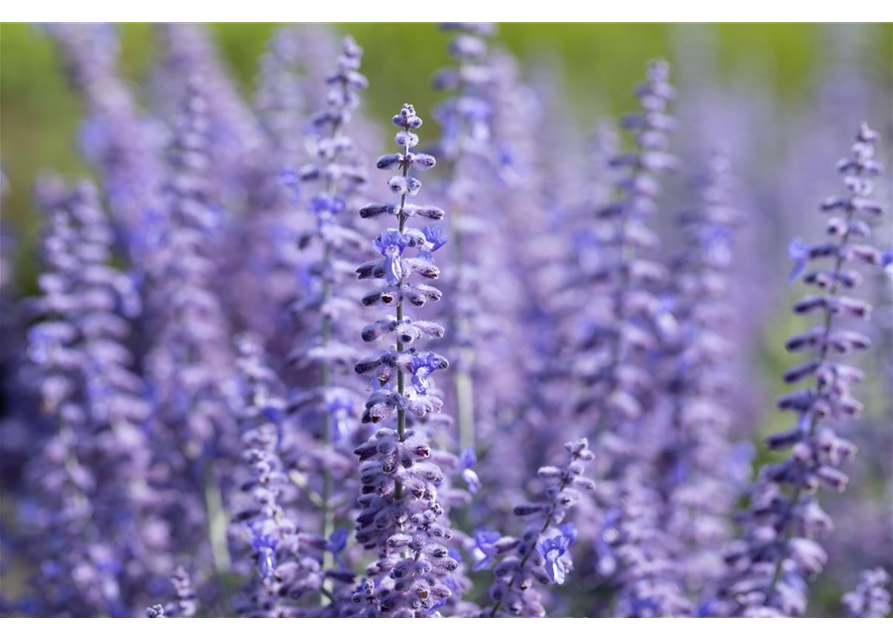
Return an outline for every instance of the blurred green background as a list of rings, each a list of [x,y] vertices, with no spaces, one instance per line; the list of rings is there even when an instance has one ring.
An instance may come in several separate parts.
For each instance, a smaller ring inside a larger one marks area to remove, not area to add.
[[[27,285],[33,281],[33,262],[29,255],[37,224],[30,207],[31,185],[37,172],[45,168],[73,176],[87,171],[77,154],[76,139],[81,110],[77,97],[70,91],[49,36],[38,26],[14,23],[0,26],[0,159],[10,187],[2,209],[4,226],[13,228],[18,276]],[[511,23],[501,25],[498,39],[529,66],[548,59],[564,68],[571,112],[586,125],[606,110],[616,111],[631,105],[630,88],[641,75],[646,60],[659,56],[674,59],[685,26],[660,24],[629,24]],[[831,26],[810,24],[721,24],[710,26],[718,55],[708,63],[725,79],[759,70],[764,85],[783,103],[805,99],[832,42]],[[423,107],[435,101],[429,80],[432,72],[447,63],[446,38],[433,24],[378,23],[334,25],[337,30],[352,33],[365,49],[364,72],[371,78],[367,105],[372,117],[388,118],[396,105],[408,99]],[[276,25],[267,23],[231,24],[211,25],[226,60],[247,95],[253,88],[257,59]],[[137,90],[159,54],[150,24],[121,24],[122,73]],[[886,79],[893,76],[893,25],[859,25],[857,42],[860,58]]]

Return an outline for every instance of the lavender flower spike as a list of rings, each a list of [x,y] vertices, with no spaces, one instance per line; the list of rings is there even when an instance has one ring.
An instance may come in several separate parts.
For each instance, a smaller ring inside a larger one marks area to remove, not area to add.
[[[604,286],[605,308],[594,318],[576,353],[584,383],[575,410],[584,418],[594,410],[591,420],[599,437],[597,453],[605,470],[599,494],[602,531],[613,533],[598,550],[600,567],[610,568],[617,591],[616,615],[642,617],[667,617],[687,615],[690,608],[681,591],[679,568],[672,557],[670,539],[656,516],[655,462],[658,458],[655,416],[659,400],[654,382],[654,362],[661,352],[678,339],[678,327],[661,298],[669,274],[664,266],[646,257],[660,242],[646,222],[658,212],[659,176],[675,169],[679,161],[668,152],[670,131],[675,127],[675,119],[666,112],[676,90],[669,84],[669,64],[659,60],[648,65],[646,80],[635,88],[641,111],[622,117],[621,124],[634,138],[634,150],[614,156],[609,163],[620,170],[615,183],[620,197],[596,213],[604,227],[599,239],[602,258],[590,277],[593,284]]]
[[[438,486],[445,480],[442,470],[430,460],[433,452],[423,431],[407,427],[407,412],[418,421],[441,410],[441,401],[429,392],[431,374],[448,366],[444,357],[412,347],[418,338],[443,336],[443,328],[430,321],[415,321],[405,314],[404,303],[418,306],[441,297],[439,291],[429,285],[411,282],[414,274],[431,280],[440,274],[431,257],[440,235],[408,227],[409,220],[417,211],[435,212],[438,219],[444,214],[438,209],[408,205],[409,198],[419,192],[421,182],[411,174],[412,169],[426,169],[434,165],[434,157],[412,151],[419,141],[415,131],[423,124],[412,105],[406,103],[392,121],[400,130],[395,138],[401,152],[381,157],[377,164],[379,168],[399,167],[399,174],[387,181],[392,191],[400,197],[397,205],[369,204],[360,211],[364,218],[388,213],[397,216],[398,226],[382,233],[374,243],[383,258],[363,264],[357,271],[361,279],[375,278],[384,282],[363,298],[364,305],[394,305],[396,313],[371,325],[362,333],[366,342],[390,337],[391,346],[357,363],[357,374],[373,373],[373,390],[366,404],[363,421],[377,424],[395,418],[396,425],[381,427],[370,440],[355,450],[361,461],[360,478],[362,485],[355,539],[366,547],[377,549],[381,558],[366,569],[368,578],[353,596],[360,616],[435,617],[439,606],[453,595],[447,578],[458,566],[447,545],[453,534],[443,519],[444,508],[438,500]],[[415,249],[417,256],[409,257],[406,251]]]
[[[32,521],[40,528],[26,533],[30,544],[42,557],[53,561],[36,563],[47,615],[126,615],[129,595],[143,588],[152,578],[166,574],[165,536],[151,534],[165,529],[156,511],[154,492],[149,487],[151,446],[144,427],[150,413],[143,382],[132,368],[135,358],[128,345],[132,321],[142,308],[131,278],[111,265],[114,234],[100,203],[101,193],[86,180],[70,190],[52,180],[39,184],[39,200],[49,209],[48,232],[43,245],[48,269],[38,280],[43,296],[30,306],[41,318],[29,331],[27,375],[35,375],[44,411],[57,428],[29,467],[38,498],[26,525]]]
[[[245,526],[254,555],[254,563],[257,569],[253,588],[249,595],[249,613],[254,616],[283,617],[285,610],[280,593],[303,594],[303,582],[283,580],[284,576],[302,572],[278,572],[279,566],[292,560],[298,554],[298,542],[295,525],[286,515],[282,505],[283,495],[289,484],[279,452],[285,401],[277,393],[278,377],[265,363],[259,341],[251,336],[242,336],[237,341],[238,356],[237,363],[243,388],[244,403],[239,415],[245,449],[244,458],[251,475],[241,486],[247,495],[245,505],[235,516],[235,520]]]
[[[434,89],[451,92],[434,110],[442,134],[435,151],[444,160],[442,191],[451,212],[449,227],[453,241],[451,245],[452,277],[446,284],[451,297],[450,320],[452,330],[448,349],[453,360],[452,377],[455,390],[456,415],[460,446],[474,446],[477,414],[475,399],[482,391],[475,392],[475,380],[482,377],[474,341],[493,338],[484,335],[487,288],[495,286],[481,261],[484,243],[492,243],[499,235],[492,233],[491,220],[476,217],[473,212],[487,207],[479,201],[488,181],[496,176],[496,150],[491,140],[492,105],[485,93],[486,86],[493,84],[493,73],[488,60],[488,37],[496,33],[496,25],[480,23],[446,23],[440,29],[454,33],[447,47],[455,65],[437,72],[433,79]]]
[[[849,321],[864,321],[870,315],[871,305],[851,295],[863,279],[856,268],[860,263],[879,270],[882,263],[881,252],[869,243],[872,221],[883,215],[881,204],[871,198],[874,177],[881,174],[881,167],[874,157],[874,145],[879,136],[864,123],[860,127],[850,156],[837,164],[849,194],[825,200],[820,208],[831,216],[826,225],[827,240],[807,247],[801,282],[818,289],[818,294],[805,296],[792,307],[797,315],[819,314],[819,322],[814,327],[787,340],[787,351],[809,353],[808,360],[789,369],[783,376],[787,384],[810,383],[778,399],[778,409],[796,414],[796,423],[791,429],[767,437],[768,449],[790,451],[790,457],[780,463],[764,465],[760,472],[743,538],[727,557],[730,570],[723,594],[725,608],[721,614],[763,617],[802,615],[807,608],[806,580],[820,573],[828,557],[816,538],[831,531],[832,522],[815,497],[819,486],[843,492],[849,479],[839,466],[856,453],[854,444],[836,435],[832,425],[857,417],[863,406],[854,398],[852,386],[864,378],[863,372],[838,358],[870,347],[868,337],[843,325]]]
[[[351,287],[351,272],[355,264],[365,258],[368,251],[365,239],[345,222],[345,215],[367,182],[366,172],[361,166],[354,143],[347,128],[360,102],[360,93],[369,83],[359,71],[363,51],[349,35],[343,41],[335,72],[327,77],[327,106],[310,118],[311,134],[306,144],[312,152],[312,161],[300,171],[300,179],[310,192],[309,207],[315,219],[314,229],[299,236],[299,248],[315,247],[319,253],[308,265],[308,292],[292,307],[303,323],[319,328],[304,338],[288,359],[300,368],[307,368],[318,382],[318,391],[311,402],[305,393],[301,400],[292,404],[308,419],[317,423],[322,445],[330,456],[332,447],[341,439],[348,439],[356,429],[361,396],[350,384],[354,379],[348,368],[360,356],[350,343],[356,328],[351,326],[356,296]],[[321,506],[319,535],[327,540],[334,528],[334,515],[332,509],[334,486],[344,484],[344,477],[332,476],[332,465],[323,463],[316,473],[322,479],[319,491]],[[343,453],[347,460],[353,461],[350,445]]]
[[[580,501],[580,490],[592,490],[595,486],[593,481],[583,475],[584,464],[594,458],[585,438],[565,444],[569,456],[563,467],[544,466],[538,470],[538,477],[548,484],[547,501],[519,504],[513,509],[516,516],[542,518],[542,523],[531,525],[520,540],[507,538],[496,541],[494,555],[498,562],[494,570],[496,580],[490,593],[495,602],[489,612],[489,617],[495,617],[503,606],[510,614],[540,617],[546,615],[538,594],[532,587],[533,582],[563,584],[573,566],[568,549],[575,539],[576,531],[571,523],[562,524],[568,509]]]
[[[858,618],[882,618],[888,616],[891,611],[891,595],[889,590],[890,576],[882,567],[862,572],[857,588],[843,596],[842,602],[846,609],[849,617]]]

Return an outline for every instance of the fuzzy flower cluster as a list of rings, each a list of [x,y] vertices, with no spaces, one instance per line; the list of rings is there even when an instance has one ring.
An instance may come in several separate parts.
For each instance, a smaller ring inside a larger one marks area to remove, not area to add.
[[[128,239],[126,245],[138,269],[151,245],[145,241],[156,233],[154,212],[159,208],[163,177],[162,147],[163,135],[155,128],[145,126],[134,99],[116,70],[117,58],[121,45],[111,25],[81,25],[58,23],[47,27],[63,54],[70,83],[82,94],[90,111],[81,131],[81,145],[85,155],[100,175],[103,188],[108,199],[111,214]]]
[[[499,162],[493,139],[493,122],[498,116],[492,89],[497,80],[488,41],[496,32],[495,25],[487,23],[444,23],[440,29],[452,35],[447,48],[454,65],[438,71],[433,78],[433,88],[447,94],[433,112],[442,132],[434,148],[441,161],[438,188],[449,207],[450,256],[451,270],[443,285],[448,294],[448,316],[451,328],[447,347],[452,355],[452,373],[460,444],[464,447],[474,446],[493,417],[486,405],[495,396],[493,387],[499,379],[500,365],[488,366],[486,350],[478,348],[487,341],[496,346],[509,332],[497,330],[499,323],[492,311],[493,301],[506,292],[503,278],[493,277],[507,270],[499,262],[500,249],[492,244],[502,238],[501,217],[484,215],[491,198],[506,197],[497,173]]]
[[[862,278],[857,266],[881,267],[881,252],[870,243],[871,225],[884,214],[880,203],[872,198],[873,178],[882,173],[874,154],[878,134],[862,123],[850,156],[837,163],[848,194],[826,199],[820,209],[829,216],[826,226],[827,241],[811,244],[795,239],[789,251],[795,264],[791,276],[818,291],[800,299],[792,309],[799,316],[818,316],[816,326],[787,340],[787,351],[806,354],[806,361],[789,369],[783,376],[786,384],[806,384],[778,399],[778,408],[795,416],[793,428],[768,436],[766,443],[771,450],[790,452],[785,460],[763,466],[754,492],[745,537],[727,556],[732,579],[724,592],[728,607],[743,611],[743,615],[760,617],[802,615],[806,608],[806,581],[820,573],[829,558],[817,539],[831,532],[833,522],[817,501],[817,491],[822,488],[843,492],[849,479],[840,466],[855,455],[855,444],[837,434],[835,425],[857,418],[863,407],[854,394],[854,386],[863,380],[865,374],[841,358],[868,348],[871,340],[848,323],[868,320],[871,304],[854,296]]]
[[[866,618],[880,618],[887,617],[891,611],[891,596],[888,586],[890,582],[890,576],[884,569],[878,568],[876,569],[862,572],[859,583],[855,589],[843,596],[842,602],[846,609],[849,617]]]
[[[592,276],[594,283],[606,285],[612,294],[606,320],[591,322],[580,346],[581,367],[591,372],[583,376],[590,383],[578,408],[582,412],[598,404],[600,418],[608,423],[636,421],[647,411],[651,375],[640,359],[641,355],[656,348],[661,341],[674,338],[675,320],[666,310],[654,288],[666,282],[667,270],[661,264],[640,255],[658,246],[658,236],[647,227],[646,220],[657,212],[656,198],[659,193],[658,176],[676,168],[679,162],[667,152],[669,134],[676,122],[665,110],[676,92],[668,82],[669,68],[665,62],[653,62],[649,68],[646,81],[637,88],[642,112],[623,117],[621,124],[633,137],[636,146],[632,152],[617,154],[611,161],[611,166],[623,170],[614,183],[621,197],[601,209],[597,215],[605,223],[603,235],[599,240],[600,249],[608,256]]]
[[[209,153],[211,135],[210,102],[202,77],[192,77],[181,100],[169,153],[165,198],[157,244],[147,264],[145,304],[148,318],[147,328],[152,338],[144,363],[153,409],[153,440],[158,443],[152,474],[153,484],[164,497],[164,516],[177,542],[174,554],[196,554],[210,559],[217,571],[227,571],[231,565],[224,509],[225,494],[231,489],[229,472],[240,455],[237,419],[231,408],[235,370],[230,317],[216,283],[223,216],[214,186],[212,160]]]
[[[681,592],[679,570],[669,537],[652,505],[660,495],[661,481],[654,472],[660,461],[655,431],[660,423],[653,362],[658,354],[678,340],[678,325],[662,296],[670,276],[666,267],[644,256],[658,246],[658,236],[646,224],[658,211],[656,199],[660,191],[659,176],[676,170],[679,161],[668,152],[669,136],[677,121],[665,112],[676,91],[669,83],[669,66],[661,60],[650,64],[646,79],[636,90],[642,111],[623,117],[620,124],[634,137],[634,151],[616,154],[609,163],[618,172],[614,183],[621,196],[596,212],[604,227],[597,237],[598,246],[607,257],[591,271],[591,279],[606,290],[607,305],[598,320],[589,322],[576,356],[578,370],[587,383],[575,408],[579,416],[594,414],[606,481],[598,497],[600,516],[598,545],[599,571],[609,574],[618,592],[615,615],[626,617],[660,617],[686,615],[691,608]]]
[[[366,241],[352,226],[355,217],[349,214],[368,179],[349,129],[353,112],[359,107],[359,94],[369,83],[359,71],[363,51],[351,37],[343,40],[336,71],[326,78],[326,107],[310,117],[312,133],[308,139],[311,161],[294,177],[291,187],[301,191],[314,226],[297,237],[297,245],[303,252],[316,251],[301,267],[304,287],[290,310],[299,323],[299,341],[287,360],[309,379],[292,393],[288,409],[311,427],[322,448],[307,459],[304,470],[320,480],[311,485],[321,506],[319,534],[325,541],[334,531],[333,501],[349,504],[356,487],[351,443],[365,434],[357,433],[362,396],[349,369],[361,354],[356,348],[356,292],[353,286],[355,265],[369,252]]]
[[[183,423],[184,429],[173,437],[185,441],[187,456],[199,456],[204,448],[234,434],[233,422],[220,397],[221,380],[232,371],[233,361],[228,342],[229,324],[221,301],[212,285],[215,266],[212,250],[221,213],[215,200],[210,176],[211,168],[208,146],[211,133],[208,112],[209,101],[199,77],[191,81],[182,101],[170,154],[167,202],[160,248],[150,266],[149,278],[155,285],[145,304],[158,314],[154,349],[148,358],[149,375],[155,387],[156,401],[166,423]]]
[[[288,489],[286,470],[280,456],[280,436],[283,426],[285,402],[278,393],[280,385],[277,374],[264,363],[262,349],[255,338],[242,335],[237,344],[238,354],[237,363],[243,388],[244,402],[239,416],[245,450],[244,461],[251,473],[241,487],[249,498],[242,510],[235,514],[235,520],[243,525],[254,556],[259,586],[252,592],[250,603],[255,613],[271,617],[282,617],[281,594],[292,594],[297,597],[317,586],[319,579],[311,580],[311,586],[302,581],[319,573],[319,564],[311,561],[311,566],[298,568],[290,565],[301,565],[296,527],[287,516],[283,507],[283,495]],[[284,576],[304,579],[285,583]]]
[[[726,151],[717,149],[712,154],[706,170],[696,181],[700,194],[700,204],[680,214],[680,221],[687,247],[673,262],[673,313],[679,325],[681,338],[669,348],[671,369],[666,377],[667,394],[671,401],[671,429],[659,454],[658,480],[667,505],[667,512],[663,517],[674,536],[684,548],[681,569],[690,587],[697,591],[713,583],[723,570],[721,547],[731,534],[727,514],[731,512],[747,473],[749,460],[731,440],[733,420],[729,397],[734,384],[734,372],[731,367],[735,347],[723,331],[734,321],[730,296],[735,234],[738,230],[740,214],[731,206],[730,162]]]
[[[552,583],[562,585],[573,568],[570,548],[576,539],[576,529],[571,522],[564,522],[568,510],[581,500],[581,491],[592,491],[594,482],[583,474],[585,464],[595,458],[586,438],[564,444],[569,457],[562,467],[545,466],[538,469],[538,476],[547,486],[545,500],[518,504],[514,508],[514,515],[542,521],[531,525],[520,539],[502,537],[489,541],[487,558],[496,565],[493,569],[496,580],[489,593],[494,602],[488,617],[494,617],[503,610],[510,614],[528,617],[541,617],[546,614],[538,592],[533,586],[537,583],[544,585]]]
[[[496,26],[489,23],[443,23],[441,29],[455,34],[449,42],[448,51],[456,65],[437,72],[433,79],[433,87],[439,91],[449,91],[453,94],[440,105],[435,114],[443,132],[437,146],[444,162],[455,163],[465,154],[479,154],[485,157],[489,154],[490,122],[492,115],[492,106],[484,95],[484,88],[494,81],[493,72],[486,62],[488,51],[487,39],[496,34]]]
[[[190,618],[195,617],[198,611],[197,596],[193,588],[191,579],[186,569],[182,566],[177,566],[170,576],[169,582],[175,599],[166,605],[156,604],[146,608],[145,613],[146,617],[152,619],[159,619],[175,617],[182,618]]]
[[[46,616],[68,611],[80,615],[123,615],[122,599],[134,582],[147,579],[154,563],[145,555],[153,551],[141,526],[150,526],[145,511],[152,497],[137,486],[149,466],[150,447],[143,428],[150,412],[143,381],[131,370],[134,358],[126,343],[131,331],[130,320],[140,312],[140,300],[129,277],[111,266],[113,235],[94,184],[82,182],[72,189],[52,181],[42,184],[37,198],[48,211],[48,231],[44,240],[44,256],[48,269],[38,281],[42,295],[29,306],[39,320],[29,329],[27,354],[44,414],[51,416],[56,428],[47,441],[42,455],[32,462],[30,471],[42,500],[27,526],[34,526],[32,543],[52,552],[52,561],[42,562],[38,582],[46,597]]]
[[[414,274],[429,280],[440,276],[432,256],[446,241],[437,226],[426,226],[421,230],[408,226],[410,218],[421,216],[431,219],[443,219],[443,211],[434,207],[409,204],[422,187],[412,171],[434,167],[435,157],[411,151],[420,141],[415,131],[423,125],[413,106],[406,103],[392,121],[399,130],[395,139],[401,152],[380,157],[376,165],[383,170],[397,168],[398,174],[387,181],[392,192],[400,198],[398,204],[369,204],[360,211],[363,218],[388,214],[396,216],[398,226],[382,232],[372,243],[382,258],[365,263],[356,270],[361,279],[380,279],[384,283],[363,298],[363,304],[394,306],[396,313],[374,323],[362,331],[366,342],[389,340],[389,347],[356,363],[357,374],[372,374],[372,390],[362,421],[380,424],[396,416],[396,425],[380,428],[370,440],[355,450],[361,461],[360,478],[362,484],[356,538],[364,546],[377,549],[382,558],[367,568],[367,578],[354,600],[362,605],[363,615],[414,616],[436,615],[438,605],[453,595],[445,579],[458,567],[447,546],[452,534],[442,518],[445,509],[438,499],[438,487],[444,480],[442,470],[430,460],[432,450],[423,432],[407,427],[407,413],[420,420],[441,410],[442,402],[430,392],[432,374],[449,366],[445,358],[433,352],[418,350],[416,339],[442,337],[444,329],[431,321],[414,320],[405,314],[405,302],[417,307],[440,298],[440,292],[430,285],[413,283]],[[404,254],[414,250],[415,256]]]
[[[367,182],[365,171],[356,162],[356,150],[345,128],[350,121],[351,112],[358,104],[358,92],[366,86],[367,80],[358,72],[362,51],[351,38],[346,38],[338,62],[338,71],[329,77],[328,107],[312,117],[314,132],[311,142],[315,157],[313,162],[302,169],[296,178],[314,191],[307,206],[315,218],[315,228],[298,237],[298,246],[304,249],[319,244],[319,255],[306,265],[308,292],[292,306],[293,313],[306,323],[314,316],[321,327],[290,353],[289,360],[298,367],[310,367],[318,369],[322,394],[315,402],[308,398],[297,403],[302,410],[315,405],[323,412],[322,439],[327,442],[347,437],[352,429],[341,414],[354,415],[354,392],[340,381],[340,372],[357,357],[346,329],[344,316],[349,316],[355,301],[347,296],[352,292],[348,285],[356,260],[366,245],[365,240],[345,222],[348,207],[357,190]]]

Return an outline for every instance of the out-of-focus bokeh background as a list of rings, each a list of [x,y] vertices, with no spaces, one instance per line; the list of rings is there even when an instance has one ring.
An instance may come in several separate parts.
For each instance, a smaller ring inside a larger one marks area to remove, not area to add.
[[[754,436],[781,425],[771,399],[781,387],[779,376],[793,361],[781,346],[801,323],[787,311],[795,291],[785,286],[786,244],[791,235],[817,238],[823,227],[814,205],[839,189],[834,163],[846,152],[859,120],[868,118],[883,136],[882,159],[889,166],[893,107],[893,25],[735,24],[703,25],[628,24],[501,24],[497,41],[521,59],[525,77],[550,99],[544,103],[557,130],[568,119],[580,132],[579,147],[601,119],[625,112],[635,106],[631,87],[641,78],[647,61],[657,57],[669,59],[680,94],[680,148],[698,134],[727,138],[751,219],[749,250],[761,253],[749,282],[755,301],[753,322],[761,327],[755,340],[744,349],[763,382],[749,416]],[[2,208],[3,231],[12,241],[4,244],[4,265],[10,264],[19,290],[32,292],[38,268],[34,248],[41,221],[31,204],[34,179],[44,169],[72,177],[90,173],[78,150],[79,130],[84,111],[75,91],[69,86],[62,61],[45,29],[40,25],[4,24],[0,30],[0,159],[7,183]],[[430,24],[337,24],[334,31],[352,34],[364,49],[363,71],[370,80],[366,109],[369,121],[385,123],[403,101],[413,101],[425,119],[439,98],[431,87],[432,72],[448,64],[447,37]],[[866,546],[852,552],[890,563],[890,504],[889,473],[892,442],[883,412],[891,393],[885,376],[872,377],[865,403],[879,408],[867,413],[866,426],[877,432],[860,443],[872,451],[865,461],[870,470],[856,474],[849,502],[882,506],[867,510],[878,531],[862,531],[857,543],[849,534],[860,519],[834,516],[839,530],[834,546]],[[222,55],[248,102],[254,90],[259,58],[277,25],[256,23],[210,25]],[[152,25],[119,25],[121,71],[140,103],[149,104],[149,79],[162,54]],[[843,579],[851,584],[857,569],[840,576],[831,571],[819,587],[815,611],[835,611]],[[699,120],[699,107],[713,99],[727,101],[731,109],[708,127]],[[890,203],[889,176],[881,185],[883,197]],[[889,365],[890,354],[881,353],[878,369]],[[544,91],[541,70],[549,70],[549,89]],[[890,244],[888,227],[880,242]],[[433,137],[436,125],[425,132]]]
[[[829,70],[840,64],[851,65],[874,83],[889,86],[893,75],[893,25],[753,24],[681,25],[653,24],[501,24],[499,42],[518,56],[529,69],[539,66],[557,66],[563,76],[567,111],[555,116],[575,118],[584,130],[593,128],[596,119],[631,108],[635,102],[629,88],[641,77],[645,63],[656,56],[698,67],[729,87],[750,84],[764,94],[781,121],[790,112],[817,110],[816,95]],[[19,240],[16,261],[26,282],[33,280],[32,262],[28,254],[38,222],[30,207],[32,180],[42,168],[76,176],[87,171],[77,151],[78,124],[83,114],[80,103],[66,82],[64,70],[49,38],[40,25],[4,24],[0,36],[0,157],[11,188],[3,207],[4,222],[15,227]],[[367,108],[373,118],[387,119],[397,103],[412,100],[425,115],[436,98],[429,79],[434,71],[447,64],[446,37],[432,24],[337,24],[333,29],[352,34],[365,49],[364,71],[370,79]],[[247,97],[255,86],[258,59],[276,25],[267,23],[211,25],[225,59]],[[119,24],[122,72],[142,99],[145,81],[161,54],[150,24]],[[886,104],[875,105],[878,112],[890,114],[889,91]],[[842,132],[851,129],[853,124],[840,122]]]

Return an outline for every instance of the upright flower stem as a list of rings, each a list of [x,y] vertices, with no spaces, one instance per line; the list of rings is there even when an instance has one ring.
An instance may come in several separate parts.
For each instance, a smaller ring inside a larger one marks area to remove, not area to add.
[[[629,273],[631,260],[634,256],[634,251],[627,241],[627,227],[629,219],[628,206],[624,206],[618,226],[618,282],[613,292],[612,301],[613,318],[619,327],[624,321],[626,292],[630,284]],[[618,387],[617,370],[621,363],[623,356],[622,348],[623,337],[619,331],[611,345],[608,378],[608,387],[603,396],[606,403]],[[608,426],[607,421],[611,413],[603,408],[600,412],[595,434],[597,435]],[[641,173],[637,165],[631,176],[631,183],[634,183]],[[636,154],[641,154],[643,150],[637,143]],[[627,200],[633,200],[632,193]]]
[[[822,487],[843,492],[850,478],[840,468],[856,454],[856,444],[835,434],[835,424],[858,417],[863,407],[853,394],[853,386],[865,380],[865,373],[838,357],[868,349],[872,345],[869,336],[841,325],[838,315],[861,321],[869,319],[872,306],[854,295],[863,278],[856,268],[861,263],[875,269],[882,264],[882,254],[870,241],[872,226],[884,213],[882,204],[870,197],[874,188],[872,179],[882,174],[882,166],[874,159],[878,135],[862,122],[849,155],[837,164],[848,194],[823,200],[819,210],[831,215],[824,230],[829,239],[812,245],[795,238],[788,250],[795,266],[789,278],[819,289],[822,293],[801,297],[792,307],[796,315],[820,315],[814,327],[789,338],[785,345],[786,351],[809,353],[809,359],[788,369],[782,379],[793,386],[812,378],[812,382],[778,398],[777,409],[797,415],[795,426],[767,436],[764,443],[770,451],[789,450],[787,458],[760,468],[746,519],[742,519],[744,532],[740,551],[730,556],[730,571],[720,590],[721,615],[752,617],[781,617],[805,615],[808,605],[806,582],[821,573],[829,557],[817,539],[833,530],[833,520],[818,503],[817,492]],[[830,261],[825,269],[820,263]]]
[[[442,104],[445,147],[445,159],[448,164],[445,183],[448,194],[454,193],[449,203],[452,218],[449,223],[456,282],[462,287],[475,266],[474,256],[467,254],[464,235],[463,212],[463,195],[456,192],[456,186],[469,176],[459,175],[474,153],[469,147],[474,144],[474,126],[488,128],[487,116],[482,115],[491,105],[482,95],[483,87],[491,82],[487,39],[496,33],[495,25],[487,23],[442,23],[441,29],[455,34],[448,46],[448,50],[456,65],[435,74],[434,88],[450,91],[450,96]],[[475,348],[466,342],[473,329],[467,313],[454,305],[451,319],[456,337],[456,353],[459,363],[452,376],[455,394],[457,430],[461,449],[473,448],[476,440],[476,416],[474,400],[474,365],[476,358]],[[479,136],[477,143],[485,137]]]
[[[328,465],[323,465],[322,488],[320,498],[321,503],[320,534],[324,541],[328,539],[334,528],[334,515],[330,508],[331,489],[332,482],[331,471]],[[321,366],[321,384],[324,394],[331,388],[333,381],[333,374],[331,365],[328,360],[323,359]],[[328,448],[332,443],[332,415],[327,411],[322,411],[323,421],[322,436],[324,447]],[[331,336],[331,319],[327,313],[322,313],[321,344],[324,349],[328,346]],[[322,302],[323,309],[331,296],[331,279],[327,277],[323,279]],[[337,182],[329,175],[326,179],[326,192],[330,195],[335,195],[337,191]],[[331,245],[326,241],[323,260],[324,264],[330,264],[332,256]],[[343,120],[339,120],[333,126],[331,137],[336,140],[339,136],[342,128]],[[329,554],[324,554],[324,567],[328,569],[332,561]],[[339,155],[337,149],[330,161],[334,163]],[[341,90],[346,94],[346,88]]]
[[[206,460],[204,464],[203,476],[204,498],[208,519],[208,531],[214,563],[215,570],[218,575],[223,575],[229,572],[231,568],[231,560],[227,540],[227,528],[229,521],[224,505],[222,491],[215,477],[213,461]]]
[[[458,426],[460,448],[474,447],[476,436],[474,404],[474,383],[471,371],[475,354],[473,347],[462,345],[458,349],[460,363],[453,375],[453,379],[456,396],[456,415]],[[462,207],[460,203],[452,201],[450,205],[451,216],[450,221],[453,263],[457,279],[461,279],[464,259],[461,227]],[[455,314],[453,318],[456,334],[460,336],[467,336],[470,329],[468,321],[462,314]],[[452,161],[450,173],[450,185],[456,180],[458,161]],[[460,125],[460,140],[462,134]]]
[[[399,208],[397,212],[398,227],[401,234],[405,232],[406,220],[405,209],[407,194],[402,193]],[[398,437],[401,442],[405,440],[406,417],[404,408],[397,408],[397,429]],[[403,368],[399,367],[397,371],[397,391],[402,397],[405,393],[405,374]],[[404,321],[402,297],[398,297],[396,305],[396,317],[399,324]],[[406,158],[410,152],[410,127],[403,127],[406,134],[406,141],[403,146],[403,153]],[[395,484],[395,493],[397,501],[403,498],[403,484],[398,480]],[[410,164],[405,162],[402,167],[402,175],[405,179],[408,175]],[[396,342],[396,348],[398,352],[403,352],[404,347],[401,341],[397,337]],[[402,275],[398,287],[402,288],[403,282]]]

